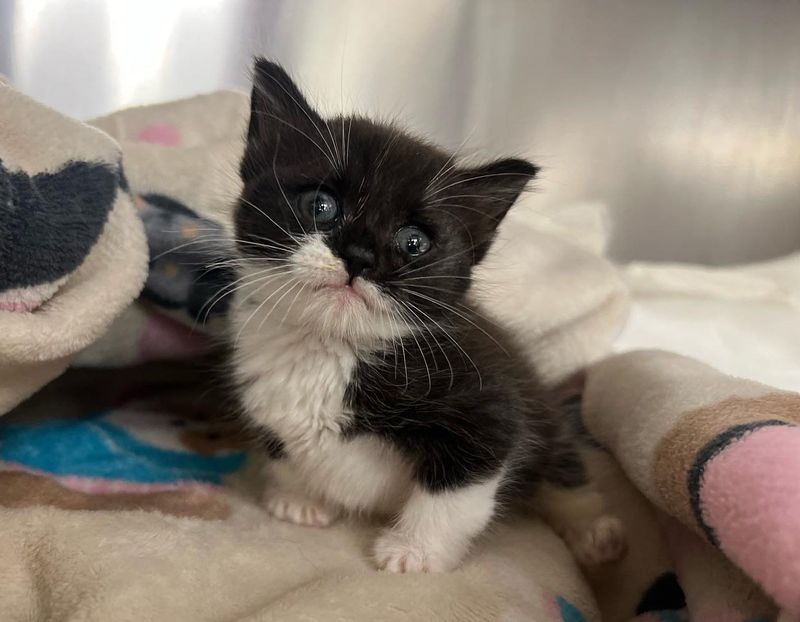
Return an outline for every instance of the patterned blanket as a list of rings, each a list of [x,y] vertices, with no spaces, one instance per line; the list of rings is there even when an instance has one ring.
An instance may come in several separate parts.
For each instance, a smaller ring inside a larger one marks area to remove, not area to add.
[[[501,231],[502,242],[478,274],[475,298],[512,328],[549,383],[560,389],[585,437],[587,459],[629,531],[630,547],[624,560],[583,576],[556,535],[534,517],[520,517],[499,526],[479,542],[463,567],[448,575],[391,577],[374,571],[362,551],[377,527],[358,521],[319,531],[273,522],[258,508],[259,463],[209,379],[210,345],[224,329],[228,297],[236,282],[226,260],[231,256],[230,208],[239,188],[235,170],[248,110],[245,96],[224,92],[167,104],[127,110],[84,124],[65,118],[5,86],[0,86],[0,415],[0,535],[3,620],[553,620],[770,620],[800,616],[800,538],[792,520],[799,502],[796,426],[800,397],[721,374],[694,361],[663,352],[641,352],[604,359],[627,311],[627,293],[614,267],[597,253],[596,237],[557,234],[552,215],[542,222],[521,208]]]

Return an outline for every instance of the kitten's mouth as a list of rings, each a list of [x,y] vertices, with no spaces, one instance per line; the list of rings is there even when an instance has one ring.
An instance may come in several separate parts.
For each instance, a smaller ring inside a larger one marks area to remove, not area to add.
[[[336,296],[348,300],[358,301],[368,307],[370,306],[368,299],[357,283],[346,283],[344,284],[327,284],[317,288],[321,291],[326,291],[330,292]]]

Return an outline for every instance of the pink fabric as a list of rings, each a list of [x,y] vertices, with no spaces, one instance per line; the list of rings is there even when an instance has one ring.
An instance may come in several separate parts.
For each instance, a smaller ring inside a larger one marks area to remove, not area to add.
[[[728,447],[706,464],[701,491],[701,505],[705,522],[714,529],[724,553],[760,584],[781,605],[793,613],[800,614],[800,427],[772,426],[754,431]]]
[[[210,494],[220,488],[211,484],[192,481],[179,481],[168,483],[139,483],[121,480],[107,480],[99,478],[95,478],[72,476],[57,476],[13,462],[0,461],[0,471],[6,471],[21,472],[44,476],[57,482],[66,488],[89,494],[134,493],[138,494],[184,490],[193,490]]]
[[[15,312],[30,312],[35,310],[54,295],[60,286],[66,280],[66,276],[56,280],[56,281],[30,286],[11,289],[0,292],[0,311]]]
[[[171,125],[167,124],[152,124],[143,128],[138,134],[136,138],[139,142],[151,143],[166,146],[176,146],[180,144],[181,138],[178,129]]]
[[[34,310],[40,306],[43,301],[0,301],[0,311],[15,312],[29,312]]]
[[[141,361],[189,358],[203,353],[208,348],[208,339],[205,335],[194,331],[179,322],[154,311],[150,317],[139,340],[139,357]]]

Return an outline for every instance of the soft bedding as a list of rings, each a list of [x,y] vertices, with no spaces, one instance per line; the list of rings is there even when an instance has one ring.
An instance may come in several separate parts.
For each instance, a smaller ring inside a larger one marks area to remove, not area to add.
[[[62,117],[5,86],[0,86],[0,314],[0,446],[0,620],[529,620],[576,622],[598,620],[767,620],[800,615],[800,537],[792,527],[800,493],[793,479],[799,402],[798,359],[796,260],[709,273],[695,266],[634,265],[621,272],[600,255],[605,234],[591,205],[544,217],[522,207],[504,225],[497,251],[482,268],[475,298],[511,327],[584,430],[586,456],[628,529],[630,549],[623,561],[582,574],[557,536],[533,516],[502,520],[478,544],[463,566],[452,574],[395,576],[374,571],[364,551],[376,525],[354,519],[320,531],[272,521],[259,507],[260,457],[228,414],[231,407],[209,382],[210,346],[224,329],[226,298],[235,278],[225,260],[230,256],[230,207],[238,190],[236,164],[246,121],[246,99],[237,93],[218,93],[179,102],[122,111],[85,125]],[[652,350],[610,355],[643,347],[658,347],[705,360],[720,371],[685,356]],[[51,178],[68,177],[53,200]],[[760,380],[764,385],[726,375],[722,371]],[[70,371],[45,387],[69,365]]]

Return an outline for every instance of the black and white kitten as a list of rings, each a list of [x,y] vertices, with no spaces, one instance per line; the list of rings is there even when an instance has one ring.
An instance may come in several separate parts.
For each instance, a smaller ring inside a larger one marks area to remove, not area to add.
[[[624,542],[619,521],[606,515],[589,489],[564,416],[550,404],[531,367],[504,331],[483,316],[467,299],[472,268],[487,254],[498,224],[538,169],[523,159],[503,159],[475,168],[461,168],[453,155],[392,127],[357,117],[322,119],[279,65],[256,60],[247,147],[240,167],[244,188],[234,216],[241,265],[232,315],[233,363],[244,412],[269,440],[269,481],[264,503],[271,515],[300,524],[326,526],[342,512],[389,516],[393,522],[373,546],[376,565],[395,572],[442,571],[455,567],[499,510],[513,500],[534,499],[584,562],[601,562],[619,556]]]

